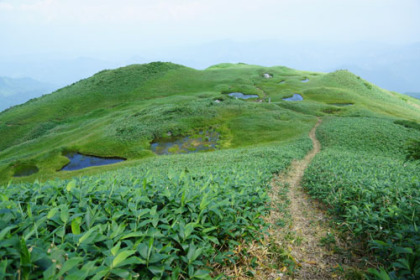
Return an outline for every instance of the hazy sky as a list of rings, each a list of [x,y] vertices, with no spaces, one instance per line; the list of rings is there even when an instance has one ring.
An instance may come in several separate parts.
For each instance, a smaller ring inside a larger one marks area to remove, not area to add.
[[[296,41],[348,42],[371,41],[399,44],[411,43],[420,41],[420,0],[224,0],[44,0],[0,0],[0,54],[4,56],[39,53],[58,53],[77,56],[99,56],[111,53],[170,48],[176,46],[200,44],[220,40],[249,41],[269,39]]]

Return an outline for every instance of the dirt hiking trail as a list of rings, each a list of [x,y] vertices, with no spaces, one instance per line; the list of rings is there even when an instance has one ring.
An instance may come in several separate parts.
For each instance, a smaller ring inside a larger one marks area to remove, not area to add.
[[[316,130],[323,120],[319,119],[309,134],[313,144],[313,148],[302,160],[294,160],[285,172],[274,177],[271,183],[272,188],[270,192],[271,204],[271,212],[264,218],[269,226],[268,233],[261,242],[244,243],[239,245],[234,254],[240,257],[240,261],[232,266],[222,268],[217,272],[222,272],[231,279],[281,280],[286,279],[364,279],[363,274],[358,267],[364,268],[360,261],[363,257],[356,252],[355,244],[350,244],[350,238],[340,234],[338,230],[331,227],[330,219],[322,209],[323,205],[310,198],[302,188],[301,183],[305,170],[322,147],[316,137]]]
[[[343,279],[345,272],[349,277],[347,269],[358,274],[353,268],[354,262],[348,252],[348,246],[338,239],[333,232],[337,232],[328,226],[329,220],[321,209],[320,205],[303,191],[301,183],[305,170],[322,147],[316,136],[316,130],[323,120],[319,119],[309,134],[313,144],[313,149],[301,160],[294,160],[286,173],[273,178],[271,195],[272,203],[272,210],[268,219],[272,225],[283,220],[283,227],[272,227],[270,231],[271,239],[271,246],[283,248],[289,252],[283,252],[283,259],[289,259],[290,266],[282,268],[284,272],[257,277],[261,279]],[[279,205],[287,206],[279,209]]]

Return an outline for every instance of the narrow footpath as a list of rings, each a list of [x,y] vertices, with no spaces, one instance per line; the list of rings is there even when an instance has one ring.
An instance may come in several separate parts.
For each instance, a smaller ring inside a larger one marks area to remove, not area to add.
[[[319,119],[309,135],[313,143],[313,149],[301,160],[293,161],[287,172],[278,176],[273,179],[271,195],[272,203],[272,210],[268,219],[272,226],[270,230],[270,245],[278,250],[269,249],[272,255],[270,259],[271,265],[266,263],[266,267],[273,267],[273,260],[279,259],[276,263],[284,268],[280,268],[281,273],[271,273],[267,275],[267,271],[261,273],[258,278],[263,279],[344,279],[344,274],[353,273],[358,274],[357,269],[353,269],[353,261],[347,246],[335,236],[336,231],[329,226],[329,220],[324,214],[319,204],[305,193],[302,188],[301,183],[305,170],[322,147],[316,137],[316,130],[323,120]]]
[[[268,234],[259,242],[246,243],[240,244],[234,253],[240,260],[232,266],[222,268],[219,272],[223,272],[230,279],[248,279],[269,280],[302,279],[320,280],[325,279],[364,279],[362,271],[358,267],[365,268],[361,261],[365,256],[360,255],[361,251],[356,252],[355,244],[351,244],[351,239],[344,236],[336,229],[332,227],[331,218],[327,216],[323,210],[323,205],[310,197],[302,188],[301,183],[305,170],[322,147],[316,137],[316,130],[323,120],[319,119],[308,135],[313,143],[313,148],[303,159],[293,161],[287,170],[274,178],[271,183],[272,187],[270,192],[271,204],[271,212],[264,218],[269,225]]]

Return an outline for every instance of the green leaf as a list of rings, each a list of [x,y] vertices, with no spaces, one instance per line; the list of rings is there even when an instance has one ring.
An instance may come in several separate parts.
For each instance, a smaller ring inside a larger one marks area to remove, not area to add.
[[[59,207],[55,207],[51,209],[50,210],[47,215],[48,220],[49,219],[53,218],[58,211],[59,209]]]
[[[208,200],[208,194],[206,193],[203,197],[202,199],[199,207],[200,211],[204,210],[210,203],[212,201]]]
[[[123,236],[120,238],[121,240],[130,238],[135,237],[144,237],[146,236],[145,233],[141,232],[133,232],[128,234],[127,234]]]
[[[108,268],[102,267],[101,270],[96,272],[95,275],[92,279],[93,280],[101,280],[109,273],[110,269]]]
[[[151,264],[160,262],[166,258],[167,258],[167,255],[165,255],[157,253],[152,253],[150,257],[149,263],[151,263]]]
[[[68,192],[72,192],[70,191],[76,187],[76,182],[77,181],[73,180],[71,181],[67,184],[66,189]]]
[[[3,240],[6,235],[13,229],[17,227],[18,226],[9,226],[5,228],[0,232],[0,240]]]
[[[80,232],[80,224],[82,220],[82,218],[80,217],[76,217],[78,218],[73,219],[71,223],[72,232],[75,236],[76,235],[80,234],[81,230]]]
[[[69,211],[68,206],[64,204],[64,205],[61,206],[61,208],[60,217],[63,222],[63,223],[67,223],[69,219]]]
[[[369,268],[368,271],[369,273],[374,275],[375,277],[376,275],[376,279],[381,280],[392,280],[388,274],[384,269],[385,268],[380,268],[380,270],[379,271],[374,269]]]
[[[404,247],[396,247],[395,250],[396,253],[399,254],[414,254],[413,250],[412,248]]]
[[[190,265],[195,259],[194,258],[194,257],[196,250],[196,245],[195,247],[194,243],[191,243],[189,247],[188,253],[187,254],[187,258]]]
[[[50,265],[43,273],[44,280],[45,279],[53,279],[53,278],[56,273],[56,266],[54,263]]]
[[[134,250],[127,250],[119,253],[114,259],[111,266],[113,268],[119,267],[117,266],[122,263],[125,259],[132,255],[136,253],[136,251]]]
[[[117,254],[120,248],[121,242],[118,242],[117,245],[114,246],[111,250],[111,254],[114,256]]]
[[[121,279],[132,279],[128,277],[130,277],[130,272],[124,269],[113,269],[112,272],[113,274],[118,276]]]
[[[184,235],[183,239],[185,240],[188,239],[188,238],[194,230],[194,228],[198,225],[194,222],[192,223],[187,224],[184,228]]]
[[[84,261],[84,258],[80,257],[73,257],[75,258],[70,258],[70,259],[66,261],[60,270],[57,276],[58,278],[64,275],[65,273],[69,271],[75,267],[80,263]]]
[[[165,270],[165,268],[162,264],[162,266],[149,266],[148,268],[150,272],[151,272],[155,275],[159,276],[163,274]]]
[[[29,202],[27,205],[27,214],[29,218],[32,218],[32,214],[31,205]]]
[[[206,233],[217,229],[219,227],[209,227],[211,228],[206,228],[201,231],[204,233]]]
[[[138,245],[137,250],[142,258],[146,260],[147,260],[148,256],[148,248],[147,244],[143,243],[142,243]]]
[[[78,242],[78,246],[80,245],[87,240],[90,236],[96,229],[97,228],[96,226],[92,228],[86,232],[80,237]]]
[[[23,280],[24,279],[29,279],[30,275],[31,265],[31,258],[30,253],[27,247],[26,243],[24,239],[21,239],[20,242],[20,267]]]
[[[5,194],[4,193],[0,193],[0,197],[2,202],[4,202],[9,201],[9,197]]]
[[[194,278],[199,279],[211,279],[210,274],[210,272],[205,270],[199,270],[195,272],[193,276],[193,280]]]
[[[6,271],[8,263],[8,260],[7,259],[0,262],[0,277],[4,278],[5,280],[6,276]]]

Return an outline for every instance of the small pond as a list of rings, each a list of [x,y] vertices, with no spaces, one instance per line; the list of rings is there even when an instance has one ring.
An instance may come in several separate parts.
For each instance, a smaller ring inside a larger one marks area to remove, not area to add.
[[[287,81],[284,80],[282,81],[280,81],[279,84],[283,84]]]
[[[328,105],[341,106],[339,107],[350,106],[355,105],[352,103],[329,103]]]
[[[35,166],[19,166],[21,167],[17,167],[15,172],[13,176],[14,177],[22,177],[29,176],[38,172],[40,170]]]
[[[257,95],[248,95],[238,92],[233,92],[228,94],[229,96],[241,99],[245,99],[256,98],[260,97]]]
[[[70,162],[59,171],[70,171],[82,169],[93,166],[99,166],[112,164],[117,163],[123,161],[125,161],[125,159],[119,158],[101,158],[103,157],[90,156],[77,153],[68,153],[63,155],[70,159]]]
[[[212,131],[202,132],[197,135],[193,136],[181,137],[173,137],[166,139],[159,139],[152,142],[151,146],[151,150],[155,153],[159,155],[164,155],[184,153],[191,153],[203,151],[212,151],[216,149],[216,145],[219,138],[219,133]]]
[[[310,81],[308,80],[310,79],[306,78],[300,81],[303,83],[306,83]]]
[[[293,96],[288,98],[283,98],[283,100],[288,101],[302,101],[303,99],[303,97],[299,94],[293,94]]]

